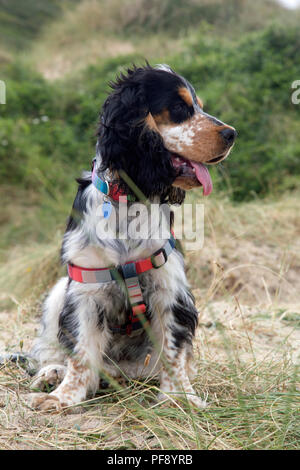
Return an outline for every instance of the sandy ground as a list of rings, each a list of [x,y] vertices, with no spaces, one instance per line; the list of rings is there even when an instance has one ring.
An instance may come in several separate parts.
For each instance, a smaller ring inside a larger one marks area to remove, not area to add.
[[[283,393],[292,389],[298,394],[300,387],[295,367],[300,361],[300,230],[299,211],[294,199],[288,199],[274,204],[250,204],[247,210],[243,207],[223,207],[220,203],[210,208],[211,217],[215,220],[222,220],[222,225],[210,228],[208,219],[205,246],[200,254],[186,253],[187,273],[192,284],[197,306],[200,314],[195,344],[195,356],[198,372],[194,383],[199,395],[206,395],[213,406],[238,407],[238,402],[233,403],[237,385],[247,396],[270,392]],[[111,448],[122,446],[129,434],[129,443],[137,448],[151,448],[150,442],[157,442],[155,437],[146,437],[136,430],[136,423],[125,419],[133,419],[128,400],[132,398],[131,393],[125,400],[129,408],[125,409],[113,401],[109,392],[103,395],[103,401],[87,410],[80,407],[74,409],[72,413],[46,416],[32,410],[24,403],[24,397],[29,391],[30,379],[18,366],[6,366],[0,368],[0,448]],[[39,308],[21,303],[11,293],[12,311],[0,311],[0,351],[29,351],[39,323]],[[216,439],[212,448],[239,448],[236,442]],[[194,442],[182,444],[176,439],[180,432],[173,436],[175,448],[194,447]],[[93,442],[94,432],[100,433],[102,440]],[[169,446],[160,442],[159,446]]]
[[[238,300],[222,300],[209,303],[201,312],[200,324],[197,332],[195,344],[195,355],[198,365],[201,384],[200,393],[208,393],[208,401],[215,406],[219,406],[231,385],[226,372],[230,358],[237,364],[248,364],[252,377],[251,389],[256,393],[266,387],[265,382],[259,373],[255,377],[255,368],[265,371],[265,364],[274,369],[274,376],[266,388],[275,386],[277,371],[280,376],[283,368],[299,362],[300,340],[300,331],[299,324],[295,325],[292,306],[277,313],[268,306],[258,308],[251,306],[239,305]],[[122,424],[123,410],[111,407],[108,412],[103,414],[101,406],[85,410],[80,407],[67,414],[51,415],[44,415],[29,409],[24,400],[29,389],[30,380],[24,372],[15,366],[4,366],[0,371],[0,449],[40,449],[63,448],[99,448],[85,439],[95,432],[112,430],[115,426],[115,434],[105,436],[110,443],[103,445],[110,447],[121,431],[122,440],[125,436]],[[28,350],[36,331],[37,322],[27,317],[25,313],[15,311],[10,313],[1,312],[0,317],[0,349],[19,350],[21,342],[24,350]],[[145,442],[140,440],[139,435],[129,432],[129,438],[138,447],[145,448]],[[198,306],[202,308],[198,299],[201,294],[197,289],[194,293],[197,299]],[[225,441],[215,448],[229,448]],[[245,392],[249,393],[249,384],[245,381]],[[284,380],[280,385],[280,391],[284,391]],[[80,429],[80,439],[77,437]]]

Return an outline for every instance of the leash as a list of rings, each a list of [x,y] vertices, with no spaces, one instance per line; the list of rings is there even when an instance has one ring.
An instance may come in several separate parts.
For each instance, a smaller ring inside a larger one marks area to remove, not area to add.
[[[131,309],[128,314],[126,323],[119,325],[111,325],[110,328],[113,333],[123,335],[125,334],[131,337],[140,334],[149,324],[145,317],[146,309],[141,288],[139,281],[139,275],[153,269],[158,269],[166,263],[175,246],[175,238],[172,232],[169,238],[162,248],[158,250],[149,257],[115,267],[101,268],[85,268],[70,263],[67,265],[69,278],[74,281],[82,283],[100,284],[115,281],[121,281],[125,283],[127,293]],[[122,202],[127,202],[129,196],[118,190],[118,185],[109,183],[100,179],[96,173],[94,161],[93,160],[92,183],[97,189],[113,199]]]

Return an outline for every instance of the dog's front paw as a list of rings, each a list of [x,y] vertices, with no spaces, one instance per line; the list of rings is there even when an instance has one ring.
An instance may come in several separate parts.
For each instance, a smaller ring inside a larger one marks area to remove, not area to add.
[[[180,403],[184,400],[187,399],[191,404],[192,405],[199,409],[203,409],[209,406],[206,401],[204,401],[199,397],[193,393],[173,392],[169,392],[165,391],[167,392],[160,392],[157,397],[158,402],[168,401],[168,407],[172,401],[175,406],[174,400]]]
[[[62,410],[62,406],[59,399],[55,396],[50,394],[44,393],[30,393],[26,398],[26,400],[29,406],[34,409],[41,411],[47,412],[48,411],[53,411],[57,412]]]
[[[208,407],[209,406],[206,401],[203,400],[199,397],[195,395],[189,394],[187,394],[187,398],[191,404],[200,409],[204,409]]]
[[[62,365],[49,365],[42,368],[34,378],[31,384],[30,389],[38,389],[42,391],[46,391],[48,387],[53,388],[57,387],[62,381],[66,373],[66,367]]]

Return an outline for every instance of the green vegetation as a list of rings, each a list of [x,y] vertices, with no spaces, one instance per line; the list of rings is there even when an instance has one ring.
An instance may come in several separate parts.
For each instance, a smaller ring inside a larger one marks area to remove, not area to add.
[[[0,20],[1,24],[0,37],[0,43],[4,43],[6,47],[13,48],[23,48],[27,46],[31,40],[37,36],[44,24],[54,19],[61,10],[62,4],[66,4],[66,0],[53,0],[49,1],[37,0],[26,0],[26,3],[23,3],[18,0],[0,0]]]
[[[298,137],[300,122],[299,108],[291,103],[291,84],[300,74],[300,62],[295,60],[300,46],[300,33],[297,26],[288,30],[278,26],[272,26],[261,32],[249,33],[239,40],[224,42],[218,37],[213,42],[210,37],[197,32],[185,42],[182,53],[169,57],[166,61],[177,71],[186,77],[195,87],[197,92],[204,100],[206,110],[235,126],[240,134],[231,158],[220,166],[221,173],[218,179],[219,187],[230,189],[233,199],[241,200],[275,191],[294,188],[300,182],[300,143]],[[9,64],[2,72],[7,84],[7,105],[1,107],[0,146],[1,169],[0,174],[2,181],[37,188],[37,171],[60,192],[66,186],[66,173],[73,175],[89,165],[95,142],[94,137],[99,110],[108,90],[107,82],[121,69],[134,62],[143,63],[141,57],[133,55],[103,61],[98,65],[90,66],[74,78],[50,83],[37,73],[20,63]]]

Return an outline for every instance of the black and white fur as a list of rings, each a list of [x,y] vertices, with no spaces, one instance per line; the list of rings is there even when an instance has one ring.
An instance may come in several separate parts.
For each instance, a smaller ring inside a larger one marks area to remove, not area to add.
[[[41,330],[31,353],[41,366],[33,382],[33,387],[43,388],[45,383],[58,386],[52,393],[32,393],[31,405],[40,410],[57,409],[81,402],[98,390],[101,371],[113,377],[139,378],[157,376],[160,382],[161,396],[187,397],[196,407],[204,407],[205,403],[195,393],[190,381],[192,374],[192,342],[197,324],[198,316],[185,274],[183,256],[175,248],[164,266],[144,273],[139,277],[145,303],[147,307],[146,315],[150,322],[150,333],[143,330],[136,338],[111,333],[110,324],[123,324],[130,306],[124,290],[117,281],[101,284],[82,284],[64,277],[58,281],[49,294],[44,304]],[[164,143],[164,137],[148,121],[167,108],[173,124],[186,123],[200,109],[193,89],[187,81],[166,67],[135,67],[112,84],[113,91],[104,104],[99,127],[96,160],[98,175],[117,182],[130,195],[134,191],[117,175],[122,169],[142,191],[148,201],[159,203],[183,203],[184,189],[172,185],[177,175],[172,163],[171,155]],[[98,237],[99,209],[105,197],[91,183],[91,173],[87,171],[79,181],[78,190],[62,244],[62,261],[89,268],[98,268],[118,265],[148,257],[164,245],[166,239],[153,239],[149,231],[149,238],[141,240],[102,239]],[[177,87],[186,87],[193,98],[193,105],[181,102],[181,115],[178,107],[172,112],[172,102],[178,102]],[[119,223],[128,224],[130,219],[126,218]],[[220,126],[220,121],[212,122],[214,126]],[[113,202],[118,215],[118,203]]]

